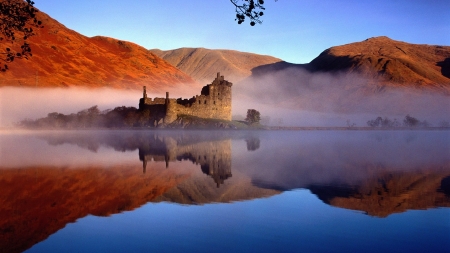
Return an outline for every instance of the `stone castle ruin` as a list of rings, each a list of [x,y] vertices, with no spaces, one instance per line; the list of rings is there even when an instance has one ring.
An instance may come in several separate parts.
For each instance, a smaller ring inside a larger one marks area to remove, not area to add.
[[[150,121],[156,126],[163,124],[169,124],[175,121],[180,115],[188,115],[202,118],[228,120],[231,121],[231,91],[232,83],[225,80],[218,72],[217,76],[212,83],[203,87],[200,95],[195,96],[190,99],[177,99],[169,98],[169,93],[166,91],[166,98],[148,98],[145,85],[143,92],[143,98],[140,99],[139,105],[139,109],[144,111],[148,109]]]

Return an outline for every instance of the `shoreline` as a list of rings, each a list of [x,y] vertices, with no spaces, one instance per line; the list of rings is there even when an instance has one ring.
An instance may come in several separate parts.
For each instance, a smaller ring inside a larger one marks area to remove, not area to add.
[[[98,130],[111,131],[123,130],[130,131],[192,131],[261,131],[412,131],[417,130],[424,131],[449,131],[450,127],[397,127],[393,128],[371,127],[300,127],[302,126],[296,127],[270,126],[263,126],[263,128],[234,129],[212,128],[199,128],[197,129],[193,128],[189,129],[179,128],[149,128],[141,127],[119,128],[8,128],[0,127],[0,133],[9,132],[29,132],[52,131],[100,131]]]

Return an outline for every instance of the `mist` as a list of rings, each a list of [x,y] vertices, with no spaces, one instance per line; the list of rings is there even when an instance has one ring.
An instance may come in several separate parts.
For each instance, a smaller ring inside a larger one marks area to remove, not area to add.
[[[49,113],[56,112],[64,114],[76,113],[95,105],[102,111],[108,109],[112,109],[119,106],[132,106],[137,108],[143,92],[139,90],[122,90],[106,88],[91,89],[89,88],[30,88],[2,87],[0,90],[0,127],[13,127],[15,123],[25,119],[36,119],[46,117]],[[157,93],[147,92],[148,97],[165,97],[165,92],[168,91],[171,97],[192,96],[196,94],[194,90],[186,88],[169,88]]]
[[[421,120],[426,120],[435,127],[441,121],[450,121],[450,101],[448,92],[442,91],[422,90],[410,88],[386,88],[371,80],[366,79],[355,73],[347,74],[312,73],[302,69],[293,67],[266,74],[254,75],[233,85],[232,111],[233,117],[238,116],[245,117],[247,109],[255,109],[261,112],[262,124],[288,126],[347,126],[348,122],[361,126],[367,126],[367,121],[380,116],[401,121],[408,114]],[[139,100],[142,96],[142,90],[121,90],[106,88],[93,89],[89,88],[46,88],[42,89],[9,87],[2,87],[0,91],[0,127],[12,127],[15,123],[25,119],[34,119],[46,117],[48,113],[55,112],[66,114],[75,113],[95,105],[102,111],[120,106],[128,106],[138,107]],[[197,89],[188,88],[179,85],[163,90],[159,93],[147,92],[149,97],[165,97],[165,91],[169,92],[170,98],[188,98],[200,94],[201,86]]]
[[[306,126],[346,126],[346,121],[354,122],[359,126],[366,126],[367,120],[380,116],[400,120],[409,114],[422,120],[426,120],[434,125],[443,120],[450,121],[450,101],[448,92],[443,89],[439,91],[434,91],[430,89],[422,90],[407,87],[392,88],[383,86],[372,79],[369,80],[355,73],[346,74],[312,73],[306,70],[292,67],[283,70],[252,76],[233,86],[233,114],[246,114],[246,108],[260,110],[262,117],[267,116],[273,119],[281,119],[285,125]]]

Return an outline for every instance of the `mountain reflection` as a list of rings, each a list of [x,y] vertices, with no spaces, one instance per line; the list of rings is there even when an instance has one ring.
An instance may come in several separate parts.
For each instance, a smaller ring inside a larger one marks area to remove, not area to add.
[[[0,193],[0,248],[7,252],[20,252],[43,240],[68,224],[88,215],[106,216],[126,210],[132,210],[150,202],[164,201],[183,204],[198,204],[240,201],[272,196],[284,191],[302,188],[308,189],[326,204],[342,208],[358,210],[372,216],[383,217],[408,210],[450,206],[450,145],[448,132],[344,132],[321,131],[287,132],[185,131],[181,132],[169,131],[69,131],[58,133],[40,133],[36,137],[10,136],[1,136]]]
[[[105,216],[137,208],[148,202],[170,201],[179,203],[194,204],[217,202],[227,202],[272,196],[280,191],[257,188],[251,184],[251,179],[239,172],[231,178],[231,137],[225,133],[196,134],[170,133],[111,131],[113,132],[69,132],[45,134],[38,134],[37,137],[51,145],[46,147],[45,142],[33,147],[34,153],[26,153],[26,146],[35,144],[33,140],[18,140],[9,136],[0,136],[7,150],[2,148],[2,163],[0,167],[0,203],[2,207],[0,211],[0,247],[2,252],[21,252],[54,233],[68,224],[88,215]],[[70,150],[70,156],[78,159],[71,160],[73,164],[67,165],[67,159],[55,159],[53,150],[47,147],[52,147],[63,150],[62,154],[67,154],[66,150]],[[113,160],[118,152],[134,151],[135,162],[128,160],[122,162]],[[73,150],[70,146],[77,146],[93,154],[91,161],[81,161],[79,150]],[[14,159],[17,155],[31,159],[23,159],[24,166],[18,166]],[[97,161],[96,156],[105,156]],[[144,174],[139,159],[144,165]],[[25,152],[20,154],[8,150]],[[229,184],[224,181],[232,179]],[[243,137],[233,136],[238,139]]]
[[[212,178],[217,188],[232,177],[232,140],[246,144],[246,150],[251,152],[235,152],[233,172],[238,170],[250,178],[254,187],[279,191],[303,188],[308,189],[324,202],[334,206],[363,211],[370,215],[384,217],[392,213],[401,212],[411,209],[421,209],[449,206],[450,148],[450,140],[448,131],[436,132],[423,132],[417,131],[395,132],[372,131],[366,132],[260,132],[173,132],[134,132],[102,133],[95,135],[77,134],[73,136],[62,135],[58,136],[53,135],[44,137],[51,145],[69,143],[94,151],[101,146],[113,147],[117,151],[139,150],[139,158],[142,162],[144,173],[157,162],[165,162],[167,168],[171,162],[188,161],[200,166],[202,172]],[[261,138],[267,145],[262,147]]]

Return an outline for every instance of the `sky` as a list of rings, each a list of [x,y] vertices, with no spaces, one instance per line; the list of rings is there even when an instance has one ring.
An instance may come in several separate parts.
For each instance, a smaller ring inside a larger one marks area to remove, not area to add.
[[[235,20],[235,10],[229,0],[128,0],[111,0],[107,1],[93,0],[64,1],[58,0],[35,0],[35,6],[69,28],[89,37],[100,35],[136,43],[148,49],[168,50],[184,47],[200,47],[212,49],[229,49],[273,56],[292,63],[308,63],[326,49],[330,47],[364,40],[371,37],[387,36],[392,39],[417,44],[450,45],[450,0],[379,0],[375,1],[361,0],[266,0],[262,24],[251,27],[248,20],[239,26]]]

